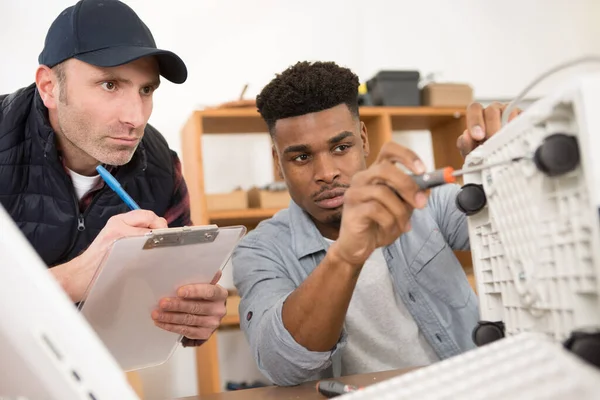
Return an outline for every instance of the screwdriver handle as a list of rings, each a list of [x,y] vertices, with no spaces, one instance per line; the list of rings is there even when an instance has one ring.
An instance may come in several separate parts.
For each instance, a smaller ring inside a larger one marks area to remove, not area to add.
[[[412,179],[417,183],[421,190],[425,190],[448,183],[452,183],[457,182],[453,174],[455,170],[451,167],[446,167],[439,169],[419,175],[411,175]]]
[[[331,398],[343,395],[343,394],[352,392],[361,389],[355,386],[345,384],[338,381],[330,380],[325,380],[317,382],[317,391],[322,395],[327,398]]]

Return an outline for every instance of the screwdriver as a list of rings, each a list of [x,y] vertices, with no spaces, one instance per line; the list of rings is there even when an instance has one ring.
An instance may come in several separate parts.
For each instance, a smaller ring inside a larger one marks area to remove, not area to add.
[[[421,190],[425,190],[448,183],[456,183],[456,178],[465,174],[477,172],[497,166],[508,164],[522,160],[524,157],[517,157],[501,161],[494,163],[469,168],[465,168],[457,170],[451,167],[445,167],[419,175],[410,175],[417,184]]]
[[[327,398],[331,398],[343,395],[343,394],[352,392],[362,389],[358,387],[350,385],[347,385],[341,382],[333,380],[324,380],[317,383],[317,391],[322,395]]]

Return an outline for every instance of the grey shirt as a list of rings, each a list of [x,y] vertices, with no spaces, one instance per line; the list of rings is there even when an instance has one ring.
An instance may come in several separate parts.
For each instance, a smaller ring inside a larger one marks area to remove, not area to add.
[[[390,273],[382,249],[378,248],[369,257],[362,268],[347,311],[344,324],[347,334],[347,343],[341,350],[341,375],[350,375],[421,366],[426,366],[440,359],[424,337],[402,300],[395,293]]]
[[[341,351],[347,343],[347,333],[345,328],[337,345],[331,351],[323,352],[310,351],[297,343],[283,325],[281,313],[284,301],[310,274],[324,258],[328,245],[306,213],[292,201],[288,209],[282,210],[272,218],[262,222],[241,241],[232,258],[234,282],[242,298],[239,309],[242,329],[247,337],[259,369],[274,383],[280,385],[295,385],[306,381],[336,376],[341,372]],[[474,347],[470,334],[478,320],[478,308],[477,299],[453,250],[468,250],[469,244],[466,216],[455,207],[455,200],[459,187],[455,185],[445,185],[432,190],[428,204],[423,210],[414,210],[411,222],[412,230],[382,250],[391,276],[395,292],[407,308],[425,338],[440,359],[451,357]]]

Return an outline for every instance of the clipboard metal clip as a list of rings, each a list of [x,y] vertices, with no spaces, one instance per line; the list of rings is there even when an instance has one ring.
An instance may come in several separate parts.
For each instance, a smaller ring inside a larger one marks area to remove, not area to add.
[[[145,250],[157,248],[181,246],[204,243],[209,243],[214,242],[219,232],[219,228],[197,229],[192,229],[189,227],[184,227],[178,230],[167,232],[152,232],[150,237],[146,241],[143,248]]]

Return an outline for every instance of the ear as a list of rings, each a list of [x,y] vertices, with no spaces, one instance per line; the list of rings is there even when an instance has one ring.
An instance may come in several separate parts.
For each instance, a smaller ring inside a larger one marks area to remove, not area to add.
[[[40,65],[36,71],[35,82],[41,98],[47,109],[56,109],[59,95],[59,89],[57,80],[52,70],[48,67],[44,65]]]
[[[272,153],[274,169],[274,173],[279,179],[280,180],[284,180],[284,178],[278,154],[274,144],[272,146]]]
[[[368,139],[368,134],[367,129],[365,124],[361,120],[360,125],[361,123],[361,131],[360,135],[362,142],[363,148],[363,152],[366,160],[370,152],[370,149]]]

